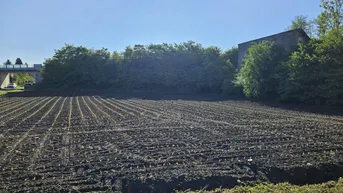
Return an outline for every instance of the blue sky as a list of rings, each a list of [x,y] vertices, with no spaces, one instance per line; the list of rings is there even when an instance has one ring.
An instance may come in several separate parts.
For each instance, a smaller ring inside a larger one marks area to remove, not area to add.
[[[107,48],[111,51],[123,51],[127,45],[158,43],[177,43],[192,40],[207,46],[214,45],[226,50],[242,42],[283,31],[291,22],[294,16],[302,14],[312,18],[317,16],[320,12],[320,0],[53,0],[0,0],[0,62],[2,63],[9,58],[13,63],[17,57],[30,64],[35,63],[43,63],[45,58],[52,57],[55,49],[60,49],[65,43],[85,46],[91,48]]]

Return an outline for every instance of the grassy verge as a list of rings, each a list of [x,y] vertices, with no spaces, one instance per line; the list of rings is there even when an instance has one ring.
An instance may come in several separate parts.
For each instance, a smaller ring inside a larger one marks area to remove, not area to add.
[[[215,190],[211,191],[206,191],[202,190],[196,191],[184,191],[190,193],[190,192],[195,193],[271,193],[269,192],[276,193],[343,193],[343,178],[341,178],[337,181],[330,181],[325,183],[319,184],[306,185],[302,186],[292,185],[288,183],[273,184],[267,183],[269,184],[259,184],[255,186],[239,186],[232,189],[223,189],[219,188]],[[177,192],[180,193],[185,193],[183,192]]]
[[[3,92],[0,92],[0,96],[3,96],[9,93],[22,92],[24,92],[24,90],[7,90]]]

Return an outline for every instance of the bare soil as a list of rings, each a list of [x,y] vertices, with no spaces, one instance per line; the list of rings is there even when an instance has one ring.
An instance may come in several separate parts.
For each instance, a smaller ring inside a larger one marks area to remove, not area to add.
[[[93,92],[65,93],[23,92],[0,98],[0,190],[7,192],[49,192],[53,191],[68,192],[110,191],[129,192],[172,192],[176,190],[196,189],[230,188],[240,184],[251,184],[262,181],[275,182],[287,181],[294,184],[318,183],[338,179],[343,173],[343,117],[337,111],[337,107],[329,113],[314,113],[313,108],[308,112],[304,106],[300,108],[278,105],[261,104],[253,102],[236,100],[227,100],[211,95],[167,94],[149,93],[119,94]],[[321,107],[316,107],[319,112]]]

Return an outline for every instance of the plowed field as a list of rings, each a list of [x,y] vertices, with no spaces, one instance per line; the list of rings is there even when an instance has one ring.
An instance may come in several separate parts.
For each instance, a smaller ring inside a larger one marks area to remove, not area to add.
[[[51,96],[47,95],[0,97],[0,192],[7,192],[52,192],[56,191],[67,192],[109,191],[130,192],[170,192],[174,190],[199,189],[207,185],[207,188],[221,187],[232,187],[238,184],[251,183],[258,181],[267,181],[276,182],[289,181],[296,184],[320,182],[337,178],[343,175],[343,116],[326,115],[282,109],[245,101],[215,101],[180,99],[143,99],[131,97],[118,97],[114,95],[98,95],[67,94]]]

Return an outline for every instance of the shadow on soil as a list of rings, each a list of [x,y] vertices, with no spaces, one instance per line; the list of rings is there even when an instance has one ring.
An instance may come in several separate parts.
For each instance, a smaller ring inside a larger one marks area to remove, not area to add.
[[[155,100],[178,100],[201,101],[215,102],[231,100],[240,101],[248,101],[241,97],[229,97],[216,94],[201,94],[193,93],[161,92],[145,92],[141,91],[133,92],[132,91],[128,92],[100,91],[41,91],[24,91],[26,92],[14,93],[9,93],[5,96],[10,97],[33,97],[56,96],[61,96],[65,97],[70,96],[95,96],[112,97],[118,99],[132,99]],[[282,109],[319,114],[326,115],[343,116],[343,107],[341,106],[310,105],[302,104],[289,104],[273,102],[264,101],[262,102],[257,102],[257,104],[270,107]]]
[[[135,92],[125,92],[101,91],[65,91],[61,92],[55,91],[26,91],[19,93],[9,93],[5,96],[10,97],[33,97],[56,96],[61,96],[65,97],[70,96],[96,96],[113,97],[119,99],[133,99],[160,100],[180,100],[201,101],[223,101],[228,100],[227,97],[216,94],[201,94],[191,93],[161,92],[143,92],[139,91]]]
[[[293,104],[279,103],[273,102],[275,103],[269,102],[258,102],[258,104],[270,107],[288,110],[298,111],[303,112],[319,114],[324,115],[339,116],[343,116],[343,107],[341,106],[335,106],[319,105],[299,104]]]
[[[169,181],[157,180],[153,180],[149,179],[144,181],[132,179],[133,180],[125,179],[122,180],[122,193],[145,192],[173,192],[176,190],[212,190],[216,188],[232,188],[238,185],[254,185],[257,181],[262,182],[268,182],[275,183],[288,182],[295,185],[316,184],[338,179],[343,173],[343,163],[339,163],[337,164],[324,164],[314,167],[297,167],[286,169],[271,167],[273,168],[259,168],[255,165],[250,165],[250,167],[254,172],[256,176],[242,177],[243,178],[228,176],[212,176],[191,180],[186,180],[184,176],[174,178]]]

